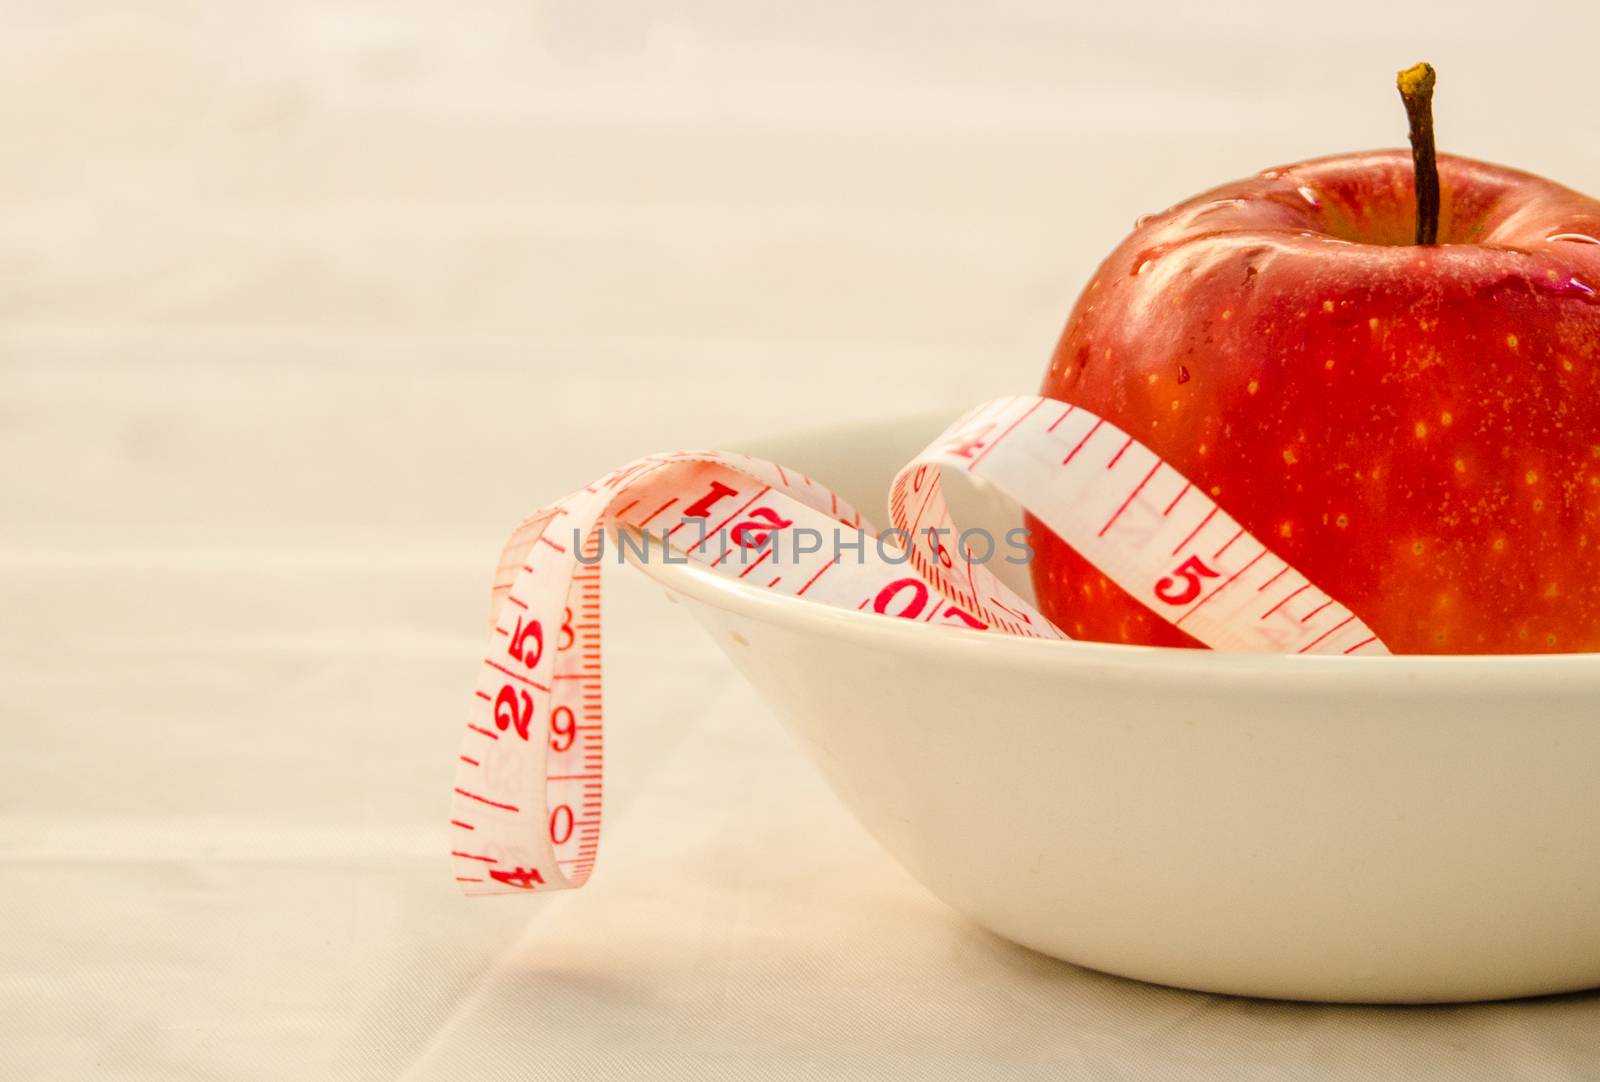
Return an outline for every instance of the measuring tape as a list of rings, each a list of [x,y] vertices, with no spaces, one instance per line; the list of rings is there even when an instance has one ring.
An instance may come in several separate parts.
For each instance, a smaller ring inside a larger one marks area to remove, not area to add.
[[[642,536],[657,541],[656,558],[692,559],[722,575],[813,602],[926,623],[1045,639],[1068,637],[987,569],[995,548],[980,554],[952,520],[941,493],[941,469],[977,478],[1010,496],[1125,591],[1212,649],[1307,654],[1384,654],[1388,650],[1356,616],[1269,550],[1179,472],[1115,425],[1085,410],[1046,398],[1019,396],[988,401],[955,422],[896,475],[888,497],[892,528],[879,534],[839,497],[805,475],[759,459],[722,452],[677,452],[640,458],[531,515],[516,528],[501,555],[492,590],[491,629],[458,764],[450,824],[456,881],[469,895],[581,887],[594,868],[601,830],[603,746],[601,675],[600,566],[608,534],[619,547]]]

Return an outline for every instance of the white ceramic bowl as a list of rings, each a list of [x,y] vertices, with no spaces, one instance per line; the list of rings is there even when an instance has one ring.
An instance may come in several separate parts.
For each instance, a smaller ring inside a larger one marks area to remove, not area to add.
[[[1054,956],[1118,975],[1214,992],[1327,1001],[1398,1002],[1462,1001],[1561,992],[1600,983],[1600,655],[1431,658],[1276,657],[1033,641],[907,623],[781,597],[686,566],[652,563],[647,570],[689,605],[796,736],[844,802],[890,854],[947,904],[1004,937]],[[928,418],[869,429],[810,434],[743,449],[808,470],[877,517],[890,476],[947,418]]]

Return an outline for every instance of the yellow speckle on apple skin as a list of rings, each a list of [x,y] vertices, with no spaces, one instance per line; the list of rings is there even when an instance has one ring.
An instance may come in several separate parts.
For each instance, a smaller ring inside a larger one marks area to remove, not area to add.
[[[1221,312],[1220,317],[1221,321],[1227,321],[1231,320],[1233,313],[1231,309],[1226,309]]]
[[[1326,313],[1330,313],[1334,311],[1334,302],[1331,300],[1324,300],[1322,303],[1322,311]]]
[[[1428,433],[1428,427],[1425,422],[1417,421],[1414,427],[1414,433],[1417,439],[1424,439]]]
[[[1280,525],[1279,532],[1280,537],[1287,538],[1292,536],[1292,522],[1285,522]]]
[[[1379,329],[1379,320],[1375,317],[1371,317],[1368,322],[1369,330],[1375,332]]]
[[[1457,473],[1462,473],[1466,472],[1466,462],[1462,459],[1459,458],[1454,461],[1454,467]]]
[[[1329,359],[1325,361],[1325,369],[1330,371],[1334,369],[1335,365],[1335,361],[1333,359]]]
[[[1259,382],[1253,379],[1248,382],[1246,390],[1249,395],[1255,395],[1259,388]]]
[[[1453,415],[1448,411],[1441,412],[1440,422],[1443,427],[1449,427],[1453,422]]]
[[[1343,529],[1347,528],[1349,523],[1349,519],[1347,514],[1341,513],[1335,518],[1335,524],[1338,528]]]
[[[1492,549],[1497,552],[1501,552],[1505,550],[1506,546],[1506,542],[1504,538],[1497,538],[1492,544]]]
[[[1538,475],[1535,470],[1529,469],[1525,475],[1525,482],[1530,485],[1535,484],[1538,480]]]
[[[1505,340],[1508,348],[1517,349],[1519,344],[1519,340],[1516,334],[1508,334]]]

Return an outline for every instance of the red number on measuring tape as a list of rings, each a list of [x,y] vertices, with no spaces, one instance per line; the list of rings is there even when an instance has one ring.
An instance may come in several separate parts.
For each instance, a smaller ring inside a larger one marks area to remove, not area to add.
[[[534,707],[530,694],[524,690],[520,692],[511,685],[505,685],[501,689],[494,703],[494,719],[497,727],[501,732],[513,727],[522,739],[527,740]]]
[[[990,596],[989,601],[991,606],[1002,610],[1012,617],[1018,619],[1024,623],[1031,625],[1032,621],[1027,613],[1004,604],[1000,599]]]
[[[575,632],[571,624],[573,614],[570,607],[565,607],[563,622],[561,629],[563,640],[558,646],[558,651],[566,651],[575,643]]]
[[[534,668],[542,657],[544,642],[541,623],[537,620],[529,620],[525,626],[520,616],[509,641],[508,651],[511,656],[524,662],[527,667]],[[535,644],[531,652],[527,649],[526,642],[531,638]]]
[[[886,585],[877,595],[872,604],[875,612],[913,620],[921,613],[927,602],[929,596],[927,586],[918,578],[905,578]],[[912,599],[901,612],[889,613],[888,609],[903,590],[912,590]]]
[[[793,525],[792,520],[784,518],[768,507],[759,507],[749,512],[751,520],[741,522],[733,527],[730,533],[731,540],[741,548],[758,548],[766,545],[772,531]]]
[[[713,480],[708,493],[683,511],[684,516],[690,518],[704,518],[709,516],[711,508],[723,498],[737,494],[737,490],[717,480]]]
[[[552,812],[549,822],[550,839],[554,845],[562,845],[571,838],[575,824],[573,812],[569,805],[560,804]]]
[[[575,718],[572,710],[565,706],[558,706],[553,710],[550,720],[550,748],[557,752],[565,752],[574,745],[576,732]]]
[[[954,605],[947,607],[943,615],[947,617],[955,617],[971,628],[983,629],[989,626],[980,620]]]
[[[516,867],[510,871],[491,869],[489,875],[495,881],[525,889],[531,889],[536,885],[543,885],[545,881],[538,870],[520,867]]]
[[[1164,577],[1156,584],[1154,592],[1159,599],[1171,605],[1184,605],[1195,600],[1203,590],[1199,579],[1220,577],[1220,573],[1208,567],[1197,557],[1191,556],[1172,572],[1172,576]],[[1185,582],[1180,589],[1173,575]]]

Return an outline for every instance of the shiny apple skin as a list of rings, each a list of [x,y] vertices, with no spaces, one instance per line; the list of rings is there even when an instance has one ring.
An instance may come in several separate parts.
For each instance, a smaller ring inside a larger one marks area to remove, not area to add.
[[[1357,614],[1397,653],[1505,653],[1600,651],[1600,243],[1600,202],[1531,174],[1459,157],[1441,156],[1441,244],[1415,247],[1411,154],[1391,149],[1286,165],[1213,190],[1147,219],[1106,259],[1070,314],[1041,392],[1100,414],[1140,439],[1212,496],[1251,533]],[[1105,579],[1036,522],[1033,576],[1043,611],[1073,638],[1161,645],[1199,645]]]

